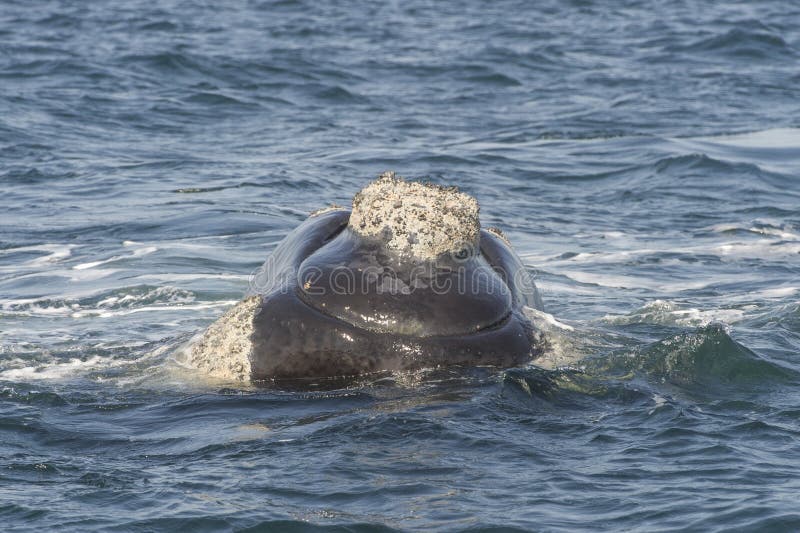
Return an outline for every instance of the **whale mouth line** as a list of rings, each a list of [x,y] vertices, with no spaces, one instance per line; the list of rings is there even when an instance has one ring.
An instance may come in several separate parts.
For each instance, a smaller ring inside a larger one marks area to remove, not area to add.
[[[506,324],[511,318],[514,310],[510,309],[496,320],[488,324],[478,326],[474,329],[466,331],[441,335],[432,334],[428,335],[415,335],[404,333],[395,332],[384,328],[368,328],[353,323],[348,320],[314,304],[300,287],[296,287],[294,292],[298,300],[306,307],[328,318],[340,323],[345,326],[364,332],[390,335],[410,339],[437,339],[467,336],[473,335],[500,328]]]
[[[252,384],[263,386],[268,385],[278,385],[289,390],[293,389],[292,385],[295,385],[297,390],[302,391],[308,390],[309,385],[313,385],[317,389],[325,391],[330,390],[344,389],[352,385],[354,381],[359,380],[368,381],[379,380],[385,378],[390,378],[394,375],[396,371],[382,369],[378,370],[353,373],[346,373],[330,375],[323,374],[302,376],[282,377],[275,377],[251,379]]]

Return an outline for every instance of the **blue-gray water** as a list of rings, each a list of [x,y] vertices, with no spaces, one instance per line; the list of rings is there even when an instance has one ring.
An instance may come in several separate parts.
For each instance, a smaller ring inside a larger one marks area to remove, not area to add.
[[[548,1],[538,2],[139,1],[109,2],[5,0],[0,7],[0,514],[5,530],[236,530],[240,529],[455,530],[508,526],[526,530],[799,530],[800,521],[800,128],[800,7],[790,0],[747,2]],[[548,312],[574,330],[554,328],[553,351],[576,363],[553,369],[472,370],[362,383],[335,390],[236,389],[203,380],[174,361],[180,347],[246,292],[249,277],[279,240],[313,209],[332,202],[343,204],[369,179],[386,170],[462,187],[481,201],[483,223],[504,228],[540,284]]]

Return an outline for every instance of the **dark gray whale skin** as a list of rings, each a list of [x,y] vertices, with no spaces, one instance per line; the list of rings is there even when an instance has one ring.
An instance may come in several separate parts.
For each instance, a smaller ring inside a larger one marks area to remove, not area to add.
[[[262,297],[253,317],[251,361],[251,381],[363,375],[368,373],[453,365],[513,367],[529,361],[539,352],[533,327],[521,311],[524,305],[542,310],[541,300],[527,270],[504,239],[489,231],[481,230],[479,249],[464,248],[458,253],[432,261],[412,260],[386,249],[379,240],[360,236],[347,225],[351,212],[336,209],[309,218],[282,241],[256,276],[255,290]]]

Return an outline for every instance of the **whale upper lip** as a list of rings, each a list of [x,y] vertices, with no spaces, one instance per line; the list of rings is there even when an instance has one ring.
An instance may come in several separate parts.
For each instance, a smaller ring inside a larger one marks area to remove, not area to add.
[[[301,287],[296,287],[294,293],[298,300],[311,309],[346,326],[373,333],[388,334],[411,338],[439,338],[471,335],[498,328],[505,324],[513,316],[513,309],[509,308],[498,319],[486,324],[478,324],[471,328],[466,330],[441,333],[425,334],[421,335],[394,331],[391,325],[391,320],[370,317],[359,315],[361,324],[350,320],[346,316],[342,316],[333,312],[324,305],[319,305],[308,297]]]

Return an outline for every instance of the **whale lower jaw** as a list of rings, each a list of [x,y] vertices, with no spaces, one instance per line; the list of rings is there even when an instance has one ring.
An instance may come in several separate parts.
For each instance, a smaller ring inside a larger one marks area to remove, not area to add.
[[[512,367],[527,363],[537,354],[535,336],[528,320],[520,313],[513,311],[493,326],[463,335],[419,337],[366,330],[324,313],[302,301],[297,295],[290,291],[265,297],[255,311],[252,323],[250,362],[250,380],[255,381],[364,375],[384,371],[402,371],[445,366],[487,366]]]

